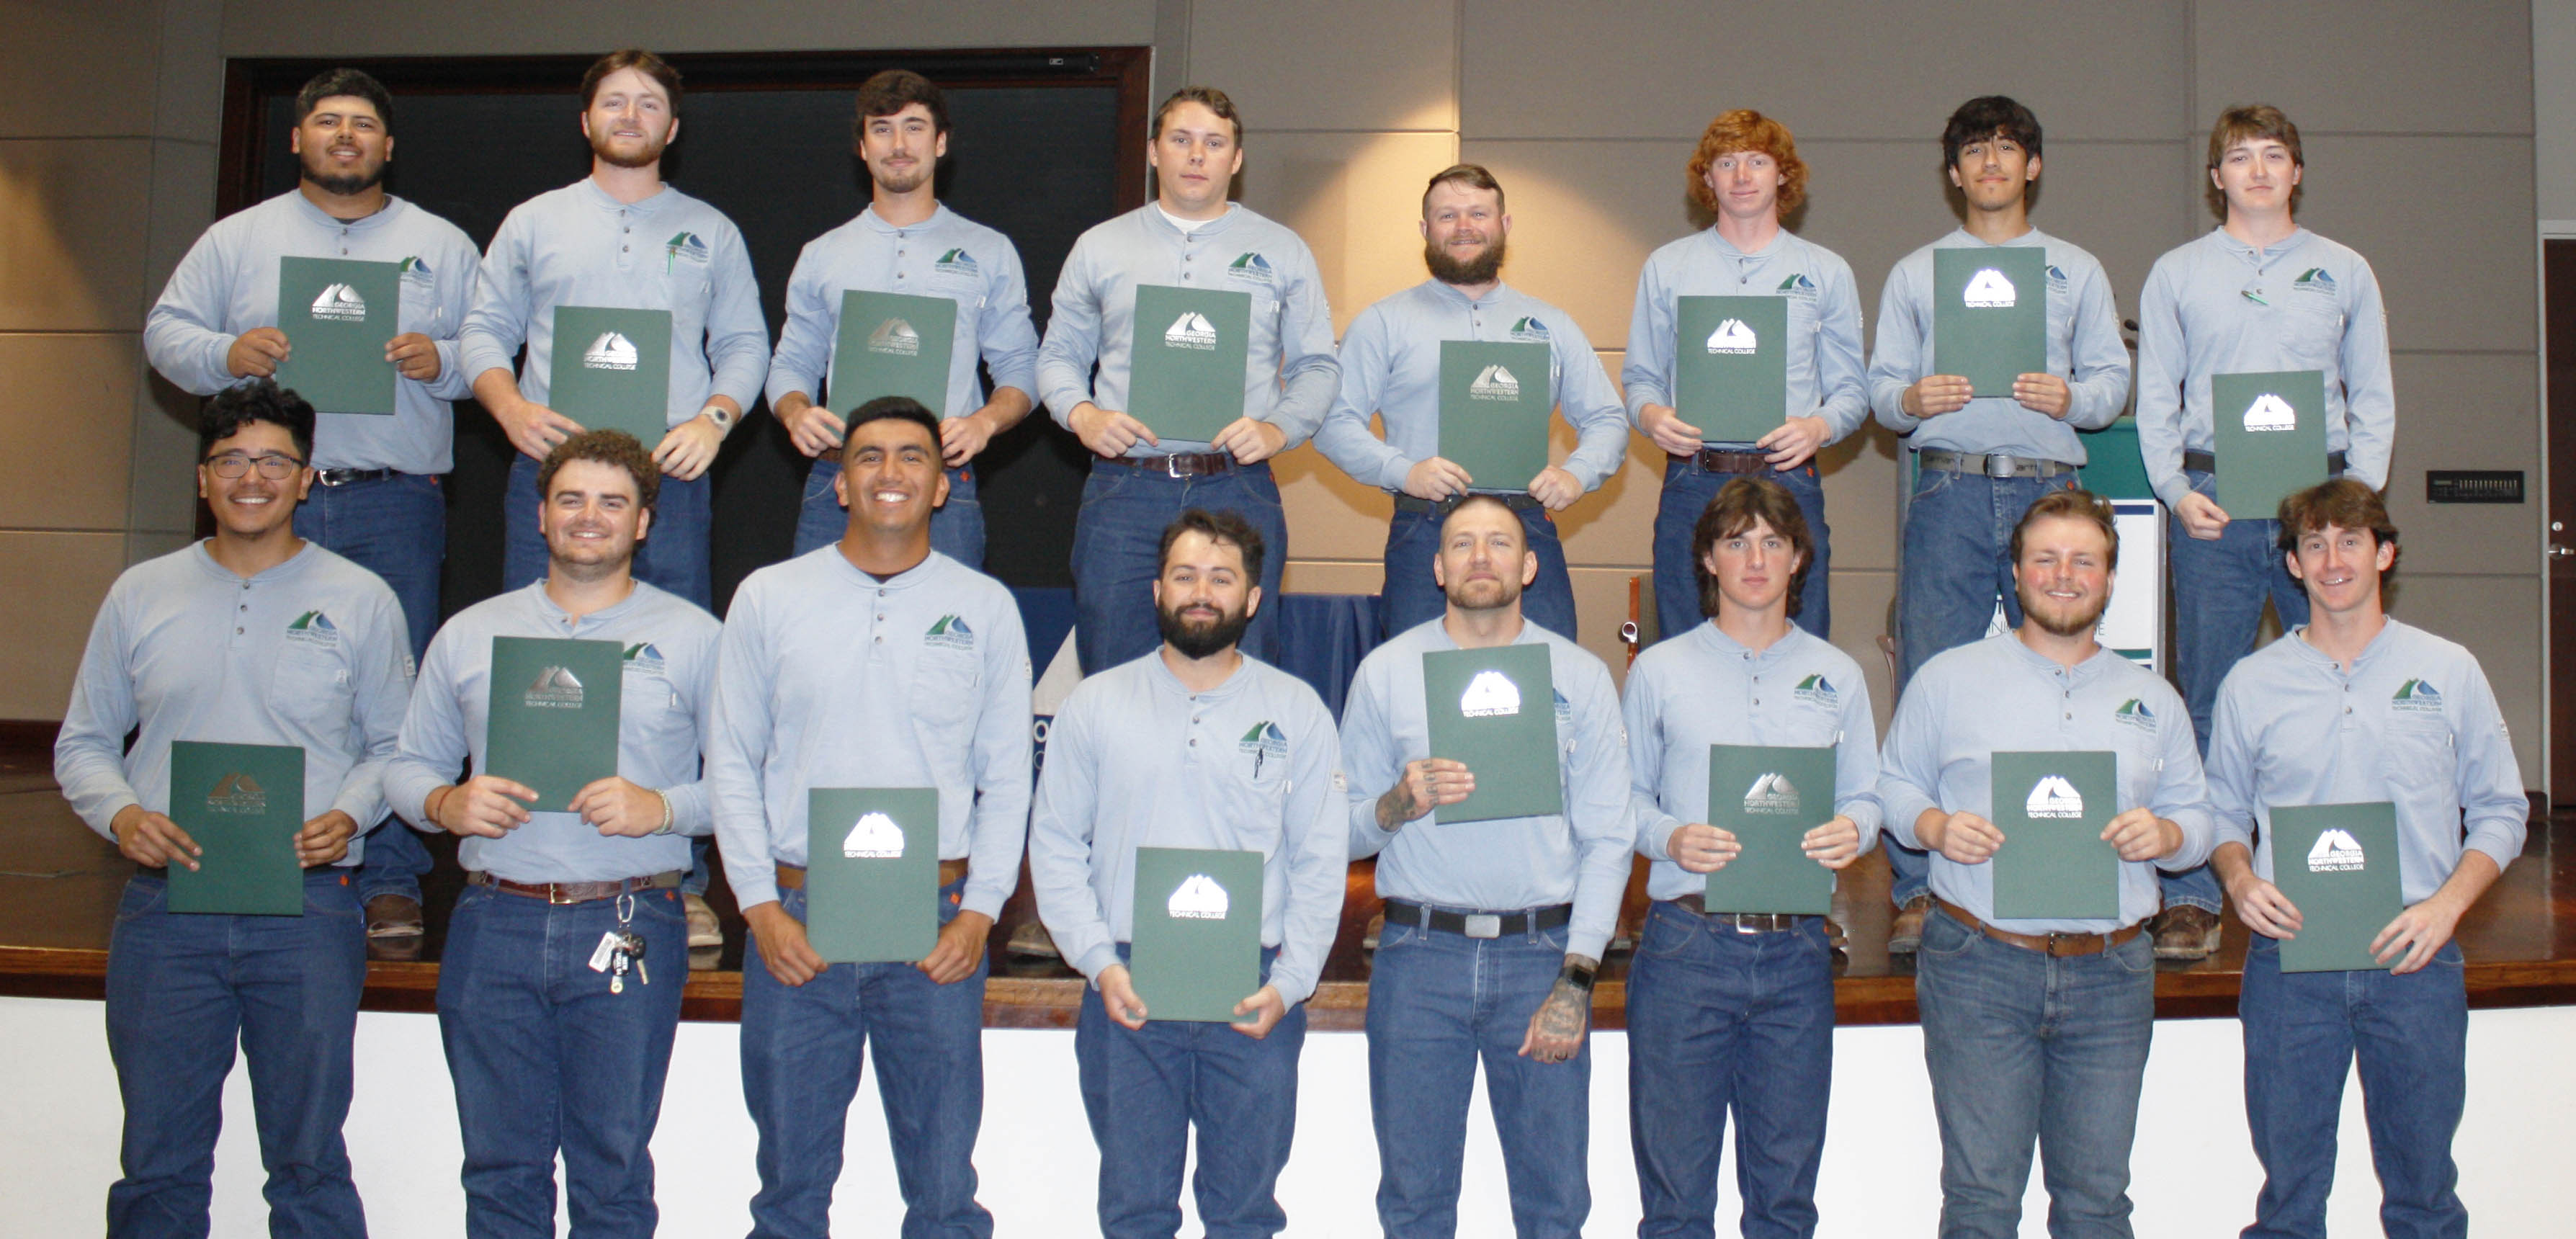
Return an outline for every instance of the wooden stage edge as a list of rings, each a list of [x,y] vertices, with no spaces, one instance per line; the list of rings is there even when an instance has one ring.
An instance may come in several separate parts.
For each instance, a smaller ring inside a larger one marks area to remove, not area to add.
[[[105,990],[106,952],[0,946],[0,996],[101,1000]],[[2576,1004],[2576,960],[2469,963],[2465,971],[2471,1009],[2493,1009]],[[1076,979],[995,977],[986,984],[985,1021],[988,1028],[1071,1028],[1076,1020],[1084,983]],[[1910,976],[1845,977],[1836,981],[1836,1017],[1840,1025],[1906,1025],[1917,1021],[1913,982]],[[2233,1017],[2240,973],[2158,973],[2156,1014],[2160,1020]],[[362,1010],[424,1013],[433,1011],[438,970],[434,963],[371,962]],[[684,1020],[735,1023],[740,1014],[741,980],[737,971],[689,973],[683,1004]],[[1367,984],[1356,980],[1324,982],[1308,1005],[1312,1031],[1358,1031],[1363,1027]],[[1596,1028],[1624,1028],[1624,982],[1605,981],[1595,991]]]

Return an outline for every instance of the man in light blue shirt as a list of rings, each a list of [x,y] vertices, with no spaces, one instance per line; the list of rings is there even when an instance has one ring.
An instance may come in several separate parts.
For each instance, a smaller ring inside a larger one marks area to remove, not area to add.
[[[223,1087],[239,1049],[251,1066],[254,1112],[272,1225],[278,1233],[362,1237],[366,1227],[341,1133],[352,1095],[354,1027],[367,964],[353,876],[361,857],[360,826],[384,820],[381,768],[392,755],[410,680],[410,646],[397,600],[378,577],[294,533],[294,505],[312,484],[313,409],[260,377],[220,391],[200,414],[198,486],[216,524],[214,537],[126,570],[111,589],[95,620],[55,748],[55,778],[75,812],[137,866],[118,908],[104,984],[106,1029],[124,1108],[119,1180],[108,1190],[107,1234],[116,1237],[206,1232]],[[205,849],[174,821],[174,802],[205,799],[208,788],[172,788],[171,745],[183,741],[292,746],[303,751],[305,825],[293,842],[304,876],[302,916],[172,914],[167,867],[197,870]]]
[[[2219,691],[2208,768],[2219,841],[2211,863],[2253,934],[2240,995],[2248,1124],[2266,1176],[2249,1233],[2323,1238],[2346,1078],[2357,1058],[2388,1233],[2466,1235],[2450,1144],[2465,1109],[2467,1016],[2463,958],[2452,936],[2459,920],[2523,850],[2530,807],[2497,703],[2476,659],[2463,647],[2385,616],[2381,590],[2398,557],[2397,532],[2371,485],[2345,477],[2293,495],[2279,509],[2280,551],[2308,596],[2310,623],[2237,662]],[[2316,864],[2314,854],[2278,855],[2271,820],[2276,807],[2378,802],[2395,805],[2397,855],[2361,857],[2366,866],[2396,865],[2405,909],[2370,942],[2382,970],[2284,973],[2279,943],[2306,928],[2302,914],[2272,882],[2282,865]]]
[[[1819,638],[1830,635],[1830,539],[1815,453],[1856,431],[1869,415],[1862,360],[1862,318],[1852,273],[1842,257],[1782,229],[1779,216],[1802,203],[1808,171],[1786,126],[1755,111],[1722,113],[1703,133],[1689,166],[1693,202],[1716,219],[1709,229],[1663,246],[1652,255],[1640,276],[1623,370],[1627,407],[1638,428],[1669,456],[1653,536],[1655,599],[1665,637],[1687,633],[1701,616],[1691,545],[1697,519],[1727,480],[1740,475],[1771,477],[1796,495],[1813,541],[1796,623]],[[1680,420],[1675,389],[1679,298],[1686,296],[1769,296],[1787,301],[1787,400],[1781,425],[1754,443],[1706,442],[1701,428]]]
[[[719,624],[701,608],[632,576],[635,544],[648,533],[660,472],[644,447],[621,430],[588,430],[558,443],[540,469],[540,527],[550,549],[547,578],[461,611],[433,638],[386,783],[387,800],[418,827],[456,833],[468,883],[453,911],[438,976],[437,1015],[458,1102],[469,1234],[543,1235],[555,1232],[556,1159],[564,1161],[575,1234],[651,1235],[657,1219],[650,1151],[687,973],[686,917],[677,893],[694,838],[711,830],[709,795],[700,780],[701,737],[708,731]],[[615,641],[623,647],[616,772],[580,788],[567,812],[531,811],[536,791],[486,771],[494,639],[501,636]],[[474,777],[450,782],[470,759]]]
[[[1373,1119],[1382,1166],[1377,1211],[1389,1239],[1447,1238],[1455,1229],[1467,1110],[1480,1060],[1505,1154],[1514,1224],[1523,1235],[1575,1235],[1588,1215],[1589,1019],[1595,970],[1615,927],[1633,845],[1627,745],[1608,668],[1573,642],[1523,619],[1517,600],[1538,569],[1516,516],[1493,496],[1469,495],[1446,517],[1434,571],[1449,602],[1444,616],[1399,634],[1367,656],[1355,676],[1344,718],[1348,826],[1353,856],[1377,856],[1376,889],[1386,897],[1385,926],[1374,958],[1367,1013]],[[1457,760],[1430,757],[1423,657],[1433,651],[1544,643],[1551,662],[1556,768],[1566,812],[1548,816],[1451,824],[1437,812],[1471,795],[1478,773]]]
[[[769,343],[746,247],[736,225],[713,207],[664,183],[662,153],[679,132],[680,75],[658,56],[631,47],[602,57],[583,76],[581,124],[594,153],[588,177],[514,207],[492,240],[460,342],[474,392],[517,448],[505,497],[504,589],[517,589],[546,575],[548,551],[537,529],[536,469],[552,447],[583,427],[547,405],[557,363],[554,314],[562,306],[667,310],[672,324],[665,434],[651,452],[665,479],[656,509],[655,536],[636,553],[635,575],[704,608],[711,606],[708,470],[724,438],[761,394]],[[514,375],[511,364],[525,344],[526,368]]]
[[[1030,799],[1031,674],[1021,620],[1008,589],[932,548],[943,485],[941,421],[912,398],[892,395],[858,406],[841,432],[843,466],[832,473],[846,513],[842,540],[751,574],[734,595],[722,639],[707,769],[729,882],[751,930],[741,1009],[744,1098],[760,1134],[761,1190],[751,1203],[755,1234],[826,1234],[833,1188],[843,1174],[842,1137],[866,1052],[872,1051],[908,1222],[915,1233],[990,1235],[991,1215],[976,1202],[972,1155],[982,1115],[982,1038],[988,931],[1016,886]],[[939,943],[918,963],[826,963],[806,939],[809,792],[816,788],[936,788],[939,806]]]
[[[1922,667],[1900,701],[1881,756],[1879,797],[1890,834],[1932,853],[1930,881],[1939,909],[1924,926],[1915,984],[1943,1152],[1941,1235],[2008,1239],[2017,1233],[2035,1139],[2046,1160],[2052,1230],[2065,1235],[2129,1236],[2129,1156],[2154,1020],[2154,963],[2140,926],[2158,905],[2156,873],[2202,864],[2213,842],[2201,764],[2179,697],[2164,681],[2097,643],[2093,634],[2111,588],[2119,548],[2109,503],[2085,491],[2045,493],[2023,512],[2008,542],[2023,621],[2016,630],[1944,652]],[[2026,791],[1992,786],[1992,758],[1998,751],[2111,751],[2116,762],[2113,811],[2099,839],[2118,855],[2117,914],[2107,918],[1997,918],[1993,858],[2015,845],[1995,824],[1994,798]]]
[[[1072,560],[1077,606],[1077,653],[1086,675],[1132,660],[1158,647],[1151,588],[1160,571],[1159,539],[1172,520],[1189,508],[1238,512],[1259,531],[1267,551],[1263,593],[1279,598],[1288,534],[1268,459],[1309,439],[1330,409],[1338,377],[1330,310],[1314,256],[1291,230],[1227,199],[1228,186],[1242,164],[1242,128],[1235,106],[1221,90],[1191,85],[1175,92],[1157,111],[1149,137],[1149,163],[1157,172],[1157,201],[1085,231],[1070,252],[1059,275],[1038,367],[1039,393],[1057,422],[1073,432],[1095,456],[1076,525]],[[1215,288],[1248,294],[1251,306],[1243,414],[1205,443],[1161,436],[1127,408],[1139,285]],[[1244,650],[1258,660],[1277,661],[1275,606],[1255,612]]]
[[[447,509],[439,478],[452,468],[452,401],[471,394],[455,338],[470,303],[479,253],[461,229],[382,188],[394,148],[391,97],[370,74],[342,67],[317,75],[299,91],[290,147],[300,163],[298,187],[217,222],[202,235],[177,267],[147,319],[143,344],[156,371],[184,390],[206,396],[277,372],[294,345],[280,328],[277,300],[283,258],[327,258],[399,263],[399,304],[385,317],[387,362],[397,371],[392,417],[319,410],[313,431],[314,488],[294,512],[295,533],[381,576],[401,601],[415,660],[437,626]],[[373,831],[356,887],[374,938],[414,939],[421,933],[419,878],[432,864],[417,839],[401,828]]]
[[[1944,163],[1966,206],[1963,227],[1901,259],[1886,281],[1869,375],[1870,401],[1882,423],[1907,438],[1918,471],[1904,516],[1898,602],[1898,691],[1933,656],[1984,637],[2000,600],[2008,625],[2022,622],[2008,542],[2021,514],[2042,495],[2073,488],[2088,454],[2078,433],[2114,423],[2127,400],[2131,372],[2107,278],[2092,254],[2032,227],[2027,198],[2041,171],[2041,127],[2028,108],[2005,96],[1985,96],[1964,102],[1947,121],[1942,139]],[[2038,247],[2045,253],[2046,369],[2018,376],[2009,392],[1978,392],[1961,376],[1935,374],[1935,250]],[[1888,941],[1891,953],[1914,951],[1930,907],[1925,856],[1901,836],[1888,854],[1898,912]]]
[[[1877,840],[1879,824],[1875,722],[1859,666],[1836,647],[1792,624],[1810,539],[1794,495],[1768,478],[1732,479],[1702,514],[1694,534],[1705,623],[1643,652],[1629,671],[1624,699],[1639,854],[1649,858],[1651,908],[1628,981],[1629,1095],[1645,1235],[1713,1233],[1725,1113],[1734,1117],[1746,1233],[1811,1235],[1816,1225],[1814,1187],[1825,1139],[1835,1017],[1832,954],[1824,916],[1710,911],[1706,878],[1742,854],[1736,835],[1709,823],[1711,750],[1719,744],[1831,749],[1835,754],[1832,818],[1802,835],[1802,851],[1826,870],[1841,871]]]
[[[931,519],[932,548],[971,569],[983,567],[985,534],[972,463],[994,437],[1018,424],[1033,407],[1038,339],[1030,319],[1025,278],[1016,248],[1004,234],[959,216],[938,202],[934,181],[937,162],[947,153],[950,125],[943,92],[920,74],[894,68],[873,76],[858,89],[856,152],[872,176],[872,203],[854,219],[805,245],[786,287],[786,320],[767,377],[770,406],[798,449],[812,459],[792,550],[799,556],[842,538],[846,522],[833,480],[840,470],[843,418],[815,400],[833,363],[845,293],[856,291],[942,298],[955,306],[949,376],[939,432],[949,479],[948,497]],[[833,404],[850,407],[884,394],[833,391]],[[996,384],[988,402],[976,371],[979,356]]]
[[[1099,1150],[1098,1229],[1109,1239],[1172,1239],[1183,1223],[1177,1197],[1195,1126],[1197,1213],[1209,1235],[1275,1236],[1287,1223],[1274,1191],[1292,1144],[1305,1013],[1339,923],[1348,869],[1339,745],[1329,713],[1304,681],[1239,652],[1237,645],[1262,601],[1259,580],[1266,550],[1254,525],[1238,514],[1191,509],[1168,528],[1154,594],[1161,649],[1082,681],[1056,714],[1029,832],[1029,863],[1040,914],[1065,958],[1089,978],[1075,1036],[1084,1103]],[[1258,853],[1262,859],[1261,987],[1233,1007],[1238,1024],[1153,1020],[1128,971],[1139,847],[1216,849]]]
[[[1340,391],[1314,440],[1318,449],[1355,480],[1393,492],[1394,513],[1384,552],[1383,630],[1396,634],[1440,615],[1445,604],[1431,573],[1442,519],[1464,493],[1494,494],[1520,515],[1530,546],[1540,559],[1539,575],[1522,599],[1529,618],[1570,639],[1576,635],[1576,612],[1564,555],[1552,513],[1564,510],[1616,472],[1624,458],[1627,434],[1623,408],[1586,336],[1564,311],[1501,283],[1511,220],[1499,182],[1482,166],[1462,163],[1434,174],[1425,190],[1421,226],[1431,279],[1370,306],[1354,319],[1342,343]],[[1534,342],[1550,348],[1549,401],[1579,434],[1576,451],[1530,478],[1475,478],[1440,454],[1442,345],[1450,340]],[[1384,420],[1383,441],[1368,428],[1372,413]]]

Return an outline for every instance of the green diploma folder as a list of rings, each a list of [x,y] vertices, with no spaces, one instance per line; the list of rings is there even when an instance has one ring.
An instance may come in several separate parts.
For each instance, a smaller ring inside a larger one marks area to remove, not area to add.
[[[657,446],[668,430],[669,374],[674,328],[667,310],[564,306],[554,308],[549,407],[589,429],[619,429],[630,433],[649,450]]]
[[[2280,943],[2280,967],[2283,972],[2386,970],[2370,953],[2371,940],[2404,910],[2395,811],[2390,801],[2298,807],[2274,806],[2269,812],[2274,884],[2301,914],[2301,925],[2295,937]]]
[[[874,789],[813,788],[808,791],[807,936],[814,950],[829,963],[916,962],[930,954],[938,935],[939,798],[936,788]]]
[[[290,356],[275,373],[278,386],[295,391],[319,412],[376,415],[394,415],[397,371],[385,358],[386,347],[400,332],[399,262],[284,257],[279,262],[278,326],[290,343]]]
[[[1788,299],[1777,296],[1688,296],[1677,298],[1674,395],[1681,421],[1700,429],[1704,443],[1753,443],[1782,425],[1787,414]]]
[[[1994,752],[1991,759],[1991,820],[2006,838],[1991,860],[1995,919],[2114,919],[2119,916],[2119,855],[2098,836],[2116,814],[2117,756],[2109,751]]]
[[[1833,818],[1837,754],[1830,748],[1711,745],[1708,823],[1733,833],[1742,849],[1735,859],[1707,878],[1704,900],[1708,912],[1822,914],[1829,912],[1835,874],[1802,852],[1803,834]]]
[[[175,863],[168,867],[168,910],[173,913],[301,915],[304,909],[302,873],[293,842],[304,824],[304,749],[291,746],[176,741],[171,746],[170,819],[202,849],[197,872]]]
[[[1550,648],[1542,642],[1486,648],[1428,652],[1422,655],[1429,756],[1465,763],[1477,786],[1465,800],[1433,810],[1437,822],[1453,824],[1562,814],[1563,809]]]
[[[477,772],[516,781],[539,793],[534,811],[565,812],[582,787],[618,772],[623,646],[617,641],[496,636],[492,640],[484,769]]]
[[[1548,424],[1552,408],[1553,351],[1546,344],[1447,340],[1441,343],[1438,454],[1465,469],[1478,489],[1522,491],[1548,464]]]
[[[1244,414],[1251,302],[1248,292],[1141,284],[1136,287],[1128,412],[1163,440],[1206,442]]]
[[[2046,372],[2047,289],[2044,250],[2034,247],[1989,247],[1935,249],[1934,328],[1934,372],[1968,379],[1976,397],[2009,397],[2019,374]]]
[[[887,396],[906,396],[918,401],[936,417],[946,417],[957,304],[944,298],[848,290],[844,293],[837,336],[829,373],[829,408],[843,416],[870,400]]]
[[[2322,371],[2299,371],[2221,374],[2210,376],[2217,504],[2233,519],[2273,519],[2286,496],[2322,483],[2328,478]]]
[[[1139,847],[1136,853],[1130,965],[1131,979],[1152,1020],[1236,1023],[1235,1005],[1259,990],[1264,873],[1261,854],[1250,851]]]

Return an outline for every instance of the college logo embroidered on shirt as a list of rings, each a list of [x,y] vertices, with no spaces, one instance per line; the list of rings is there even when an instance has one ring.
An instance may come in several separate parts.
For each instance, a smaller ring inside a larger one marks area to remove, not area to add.
[[[899,826],[884,812],[872,811],[862,815],[845,836],[841,844],[842,856],[851,859],[900,859],[905,851],[905,837]]]
[[[1801,809],[1801,796],[1798,789],[1783,775],[1777,772],[1767,772],[1759,776],[1744,795],[1742,805],[1744,813],[1755,815],[1796,815]]]
[[[1195,311],[1185,311],[1163,335],[1167,347],[1188,349],[1196,351],[1215,351],[1218,337],[1216,330],[1204,316]]]
[[[2248,405],[2243,415],[2243,429],[2248,432],[2283,432],[2295,430],[2297,423],[2295,408],[2282,397],[2273,393],[2263,393]]]
[[[2304,292],[2333,296],[2337,291],[2336,280],[2323,268],[2309,268],[2296,277],[2292,285],[2293,291]]]
[[[2140,699],[2132,698],[2124,702],[2114,713],[2114,722],[2139,730],[2152,733],[2158,725],[2151,711]]]
[[[1839,706],[1839,691],[1820,673],[1808,675],[1793,687],[1793,699],[1829,710],[1837,710]]]
[[[2330,828],[2320,834],[2308,854],[2307,863],[2310,873],[2359,871],[2367,867],[2364,849],[2351,834],[2339,828]]]
[[[686,259],[702,266],[710,261],[710,251],[705,242],[692,232],[680,231],[665,243],[666,255],[666,274],[671,270],[673,260]]]
[[[1471,399],[1501,401],[1518,401],[1521,393],[1520,381],[1501,363],[1485,366],[1468,388]]]
[[[1502,672],[1490,669],[1476,673],[1462,693],[1459,706],[1463,715],[1468,718],[1517,715],[1521,706],[1521,693],[1517,686]]]
[[[2060,266],[2053,264],[2047,264],[2044,268],[2044,272],[2053,289],[2061,291],[2067,288],[2069,283],[2068,277]]]
[[[1780,283],[1775,291],[1779,295],[1812,301],[1819,293],[1818,287],[1804,272],[1791,275]]]
[[[401,260],[398,274],[400,279],[428,287],[434,283],[434,274],[428,264],[416,255]]]
[[[2047,775],[2037,782],[2025,799],[2025,814],[2032,819],[2073,819],[2082,817],[2084,811],[2083,798],[2066,778],[2056,775]]]
[[[1201,873],[1186,878],[1166,899],[1167,914],[1176,919],[1207,920],[1224,920],[1230,910],[1230,896],[1211,876]]]
[[[972,630],[961,616],[949,614],[943,616],[926,631],[923,642],[927,646],[958,650],[973,650],[974,638]]]
[[[1275,284],[1276,276],[1271,264],[1258,251],[1246,251],[1230,264],[1227,270],[1228,276],[1265,285]]]
[[[1527,342],[1548,343],[1552,340],[1550,334],[1544,323],[1534,317],[1525,316],[1515,320],[1507,334],[1514,340]]]
[[[623,658],[627,669],[643,672],[657,673],[663,670],[665,661],[657,647],[648,641],[626,646],[623,652]]]
[[[339,640],[336,626],[324,611],[306,611],[287,626],[286,637],[290,642],[317,646],[336,646]]]
[[[345,283],[333,283],[323,289],[310,307],[311,318],[326,321],[359,323],[367,320],[368,308],[362,296],[351,286]]]
[[[1288,754],[1288,741],[1283,732],[1274,722],[1265,720],[1251,727],[1239,742],[1239,750],[1252,758],[1252,777],[1259,778],[1269,762],[1276,761],[1284,763]]]
[[[1757,335],[1749,325],[1737,318],[1728,318],[1721,322],[1705,341],[1707,353],[1727,355],[1750,355],[1756,353],[1758,346]]]
[[[581,363],[585,368],[604,370],[633,371],[639,365],[640,355],[636,345],[621,333],[610,331],[599,336],[582,354]]]
[[[879,325],[868,337],[865,346],[868,352],[904,357],[918,357],[922,342],[915,328],[902,318],[890,318]]]
[[[264,814],[267,810],[267,799],[264,790],[248,772],[234,772],[223,776],[205,798],[205,808],[211,812],[230,814]]]
[[[523,695],[523,704],[532,708],[580,708],[584,705],[585,690],[578,678],[567,667],[551,666],[542,670]]]
[[[2394,695],[2391,701],[2392,712],[2439,715],[2443,708],[2442,696],[2429,682],[2421,679],[2408,679]]]
[[[1998,268],[1981,268],[1967,283],[1964,290],[1964,304],[1970,308],[2013,308],[2017,303],[2017,289]]]
[[[952,248],[939,256],[934,263],[934,269],[942,274],[970,277],[980,277],[980,267],[974,258],[962,248]]]

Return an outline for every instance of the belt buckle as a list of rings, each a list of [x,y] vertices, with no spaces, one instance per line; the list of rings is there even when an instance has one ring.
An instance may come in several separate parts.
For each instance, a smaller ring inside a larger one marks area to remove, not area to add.
[[[1181,466],[1182,457],[1177,454],[1168,454],[1160,457],[1161,469],[1169,478],[1183,479],[1194,475],[1190,472],[1185,472]]]
[[[1470,913],[1463,917],[1463,932],[1466,937],[1474,939],[1495,939],[1501,936],[1501,915],[1492,913]]]
[[[2060,948],[2069,939],[2086,935],[2071,934],[2061,931],[2052,931],[2045,936],[2045,954],[2052,958],[2063,958],[2069,956],[2061,952]]]
[[[569,897],[569,892],[566,884],[549,881],[546,885],[546,898],[549,905],[562,906],[573,904],[577,901]]]
[[[1992,479],[2006,479],[2018,476],[2018,458],[2004,454],[1988,453],[1985,459],[1986,464],[1985,475]]]

